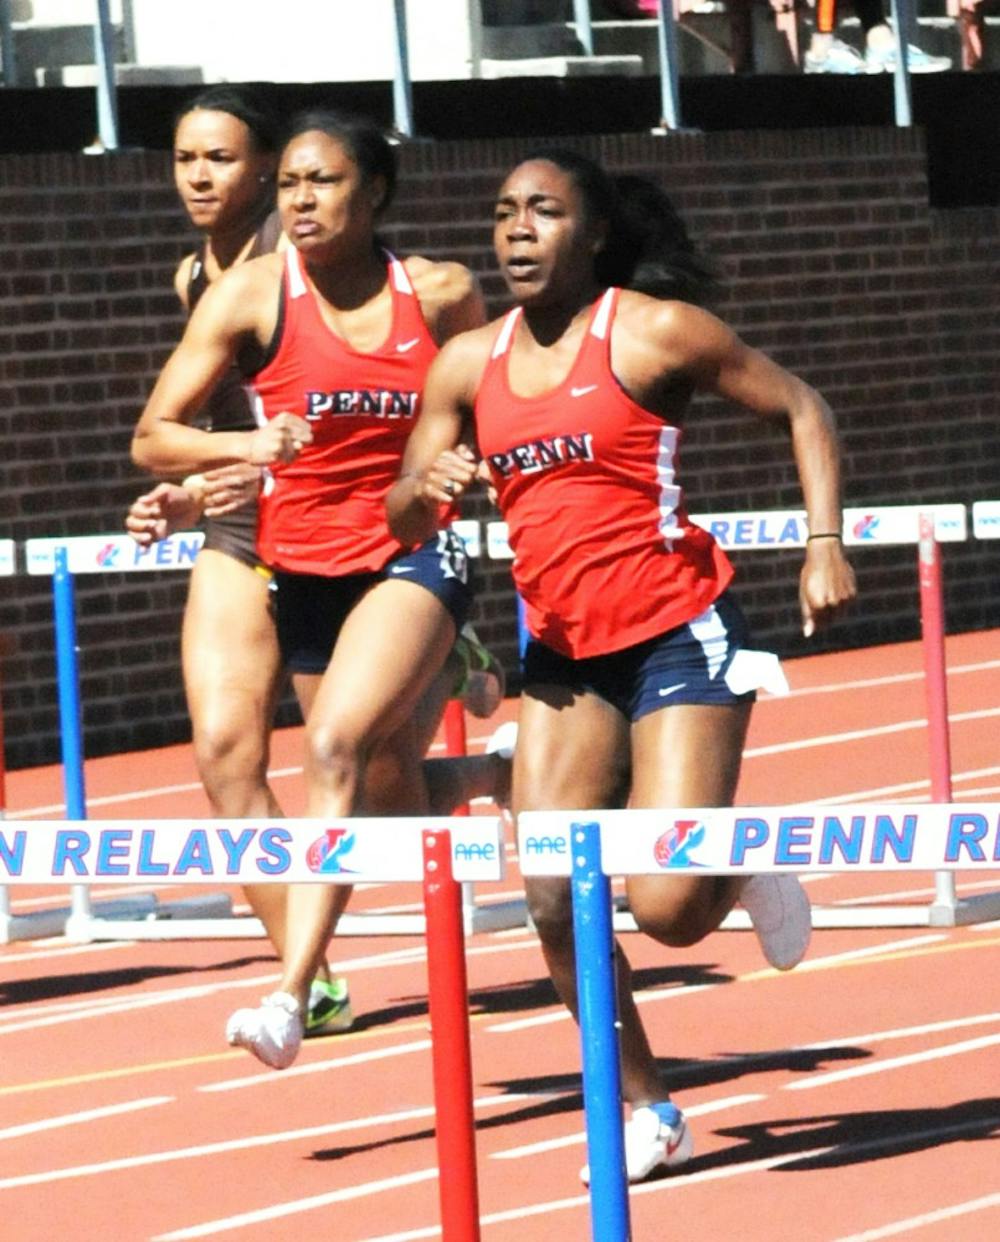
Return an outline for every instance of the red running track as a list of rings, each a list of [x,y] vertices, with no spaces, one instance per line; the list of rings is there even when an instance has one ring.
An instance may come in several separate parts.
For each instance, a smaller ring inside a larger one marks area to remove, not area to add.
[[[30,941],[0,949],[0,1236],[16,1242],[228,1238],[257,1242],[306,1237],[355,1242],[439,1237],[424,952],[419,939],[354,937],[334,942],[334,958],[350,977],[358,1023],[351,1033],[308,1042],[294,1068],[275,1074],[222,1041],[226,1015],[274,986],[277,965],[264,942],[248,940],[89,945]],[[1000,923],[957,929],[818,930],[804,966],[784,976],[765,969],[752,934],[725,931],[686,951],[667,951],[638,936],[626,936],[651,1037],[696,1132],[696,1156],[684,1173],[634,1189],[630,1202],[636,1242],[690,1235],[707,1242],[859,1242],[891,1237],[929,1242],[1000,1237]],[[534,937],[520,929],[473,936],[468,945],[482,1231],[485,1242],[585,1242],[589,1235],[588,1203],[576,1175],[584,1157],[577,1032],[553,999]],[[792,662],[790,700],[763,700],[756,711],[740,791],[741,803],[928,799],[928,760],[919,647],[907,644]],[[954,637],[947,643],[955,799],[1000,801],[1000,631]],[[187,747],[93,761],[86,767],[91,813],[102,818],[205,814]],[[930,901],[933,877],[900,873],[810,880],[812,897],[823,905]],[[12,773],[8,797],[12,817],[59,816],[62,784],[57,770]],[[298,730],[275,738],[276,789],[289,811],[301,810]],[[418,889],[392,886],[358,892],[355,909],[417,906]],[[66,893],[13,889],[15,913],[65,903]],[[959,883],[960,894],[1000,890],[999,874]],[[470,720],[471,748],[481,747],[488,729]],[[515,867],[503,891],[519,889]]]

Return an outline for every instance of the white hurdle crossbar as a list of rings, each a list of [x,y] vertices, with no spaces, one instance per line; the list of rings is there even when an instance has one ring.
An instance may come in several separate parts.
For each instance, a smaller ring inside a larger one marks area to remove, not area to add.
[[[453,876],[459,882],[500,881],[505,875],[505,856],[502,819],[488,816],[460,817],[415,816],[332,820],[301,818],[240,819],[48,820],[0,824],[0,880],[7,885],[44,884],[111,885],[149,882],[158,886],[201,886],[213,884],[388,883],[423,880],[422,832],[450,832]]]
[[[608,876],[651,875],[733,875],[911,871],[996,873],[1000,881],[1000,803],[938,804],[857,804],[651,810],[523,812],[518,819],[519,868],[524,876],[571,876],[574,826],[598,822],[601,833],[601,871]],[[1000,893],[969,899],[991,918],[1000,917]]]

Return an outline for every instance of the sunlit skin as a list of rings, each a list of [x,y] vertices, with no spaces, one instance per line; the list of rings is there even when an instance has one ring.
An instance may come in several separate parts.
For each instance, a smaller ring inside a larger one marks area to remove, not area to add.
[[[496,764],[456,772],[427,791],[421,765],[453,680],[436,677],[453,643],[455,626],[441,602],[417,584],[394,580],[378,583],[354,608],[341,630],[326,674],[296,673],[292,678],[307,724],[308,815],[330,819],[354,813],[362,803],[369,814],[415,813],[427,808],[429,796],[446,798],[446,810],[468,797],[491,791],[497,778]],[[162,371],[137,428],[132,452],[136,462],[157,473],[185,474],[231,463],[271,464],[292,461],[313,441],[312,427],[300,414],[282,410],[256,430],[207,432],[191,423],[211,389],[245,345],[267,347],[276,331],[285,256],[270,254],[237,266],[205,291],[188,323],[184,338]],[[393,330],[393,298],[386,261],[373,232],[388,189],[383,176],[364,172],[346,144],[322,131],[309,129],[289,140],[278,163],[278,206],[283,228],[302,257],[319,315],[330,330],[362,355],[379,349]],[[351,890],[343,886],[294,885],[276,943],[283,953],[281,989],[304,1005],[332,927]],[[481,297],[470,272],[459,265],[412,256],[403,262],[428,330],[438,343],[483,321]]]
[[[253,234],[259,221],[262,191],[273,179],[274,155],[258,150],[252,133],[245,123],[229,113],[197,108],[181,118],[175,136],[173,165],[176,188],[193,225],[206,234],[210,258],[217,259],[219,270],[229,266]],[[219,272],[209,271],[210,280]]]
[[[514,811],[622,805],[622,785],[629,782],[628,805],[635,807],[700,807],[732,805],[749,716],[749,703],[668,705],[631,722],[596,694],[537,683],[523,689],[513,779]],[[622,290],[609,339],[610,368],[617,385],[644,409],[682,427],[691,394],[699,390],[733,402],[761,418],[781,418],[788,426],[812,531],[839,531],[841,523],[838,450],[832,413],[818,392],[739,339],[721,320],[694,305]],[[514,169],[499,191],[494,220],[494,243],[498,264],[513,298],[521,307],[506,356],[506,379],[514,398],[535,398],[565,383],[578,356],[600,286],[593,262],[607,238],[603,222],[591,218],[573,175],[547,160],[528,160]],[[438,504],[465,491],[478,477],[477,465],[457,451],[461,438],[475,422],[480,384],[495,347],[502,320],[449,341],[435,360],[425,385],[423,411],[410,438],[399,479],[386,502],[396,537],[413,542],[428,536]],[[692,945],[716,927],[740,894],[737,881],[692,877],[631,877],[627,886],[630,907],[640,929],[667,945]],[[563,881],[537,878],[526,883],[528,904],[555,987],[571,1011],[576,1013],[576,985],[569,885]],[[808,637],[854,597],[854,578],[837,539],[809,543],[799,586],[803,631]],[[664,1088],[631,995],[628,964],[619,953],[617,980],[624,1095],[635,1105],[663,1098]],[[518,433],[516,405],[509,411],[512,441]]]
[[[385,264],[372,245],[375,222],[387,191],[383,177],[365,177],[342,144],[322,131],[309,131],[294,138],[283,153],[278,172],[278,206],[283,228],[303,256],[312,278],[322,278],[323,269],[335,265],[338,288],[342,291],[352,280],[367,275],[351,300],[362,304],[376,287],[385,284]]]
[[[587,222],[581,197],[570,175],[546,160],[532,160],[518,166],[501,186],[494,214],[494,248],[500,268],[512,297],[534,313],[557,307],[564,312],[567,304],[590,305],[599,291],[593,275],[592,260],[604,242],[604,224]]]

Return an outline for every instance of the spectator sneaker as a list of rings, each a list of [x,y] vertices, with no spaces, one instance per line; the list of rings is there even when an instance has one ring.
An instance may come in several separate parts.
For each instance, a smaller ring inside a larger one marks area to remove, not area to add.
[[[763,874],[748,877],[742,884],[739,900],[748,914],[766,959],[776,970],[791,970],[805,955],[811,936],[810,901],[797,876]]]
[[[810,50],[806,51],[803,61],[804,73],[809,74],[858,74],[871,72],[861,54],[848,44],[833,38],[823,53],[815,53]]]
[[[952,61],[949,57],[931,55],[915,45],[907,44],[907,61],[910,74],[917,74],[947,71],[951,68]],[[868,72],[895,72],[897,61],[895,42],[885,47],[867,47],[865,55],[865,62]]]
[[[337,976],[329,980],[318,978],[313,980],[310,988],[304,1034],[305,1038],[350,1030],[354,1020],[346,978]]]
[[[627,1178],[630,1184],[643,1181],[659,1170],[676,1168],[687,1163],[693,1154],[693,1139],[683,1114],[670,1100],[633,1108],[631,1118],[624,1128],[624,1141]],[[588,1186],[590,1181],[589,1165],[585,1165],[580,1172],[581,1180]]]
[[[229,1044],[246,1048],[265,1064],[274,1069],[284,1069],[291,1065],[299,1050],[303,1035],[303,1024],[298,1001],[288,993],[276,992],[262,999],[260,1007],[239,1009],[230,1016],[226,1028],[226,1036]]]
[[[464,705],[471,715],[484,719],[494,714],[505,695],[506,685],[504,670],[489,650],[482,644],[471,625],[466,622],[457,637],[453,649],[462,665],[462,671],[451,697],[463,700]]]

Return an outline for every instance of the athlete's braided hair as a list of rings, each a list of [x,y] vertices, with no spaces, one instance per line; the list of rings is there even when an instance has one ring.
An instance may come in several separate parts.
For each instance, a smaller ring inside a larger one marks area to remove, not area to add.
[[[572,150],[542,148],[528,154],[524,160],[546,160],[572,176],[592,220],[608,221],[606,242],[595,258],[595,276],[602,285],[628,288],[662,299],[676,299],[697,304],[708,302],[717,289],[716,275],[694,245],[679,214],[662,188],[648,178],[627,174],[612,176],[591,158]]]

